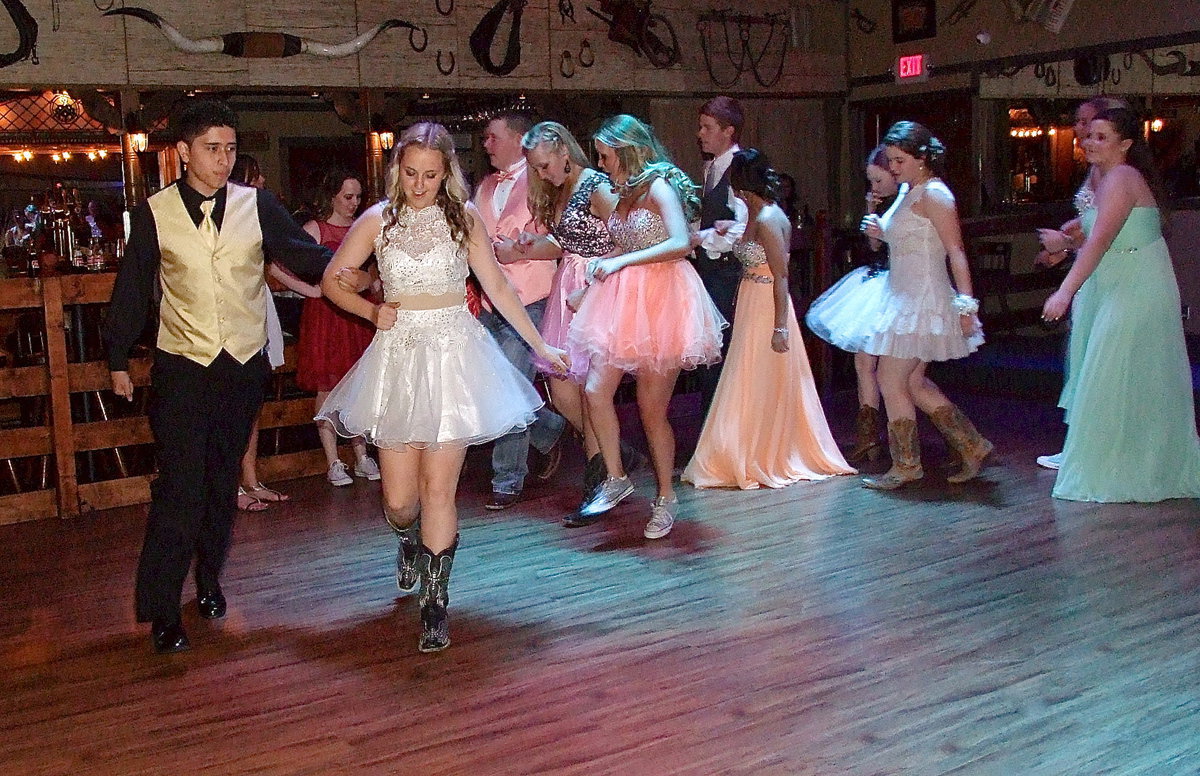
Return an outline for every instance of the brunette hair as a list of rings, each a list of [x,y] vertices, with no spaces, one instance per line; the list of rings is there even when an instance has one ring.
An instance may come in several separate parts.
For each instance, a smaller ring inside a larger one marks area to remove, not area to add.
[[[911,121],[898,121],[890,127],[883,140],[883,145],[897,148],[914,157],[925,162],[933,174],[940,177],[944,175],[944,163],[945,147],[924,125]]]
[[[363,184],[361,176],[345,167],[338,166],[328,169],[322,174],[317,182],[314,193],[314,203],[317,214],[317,220],[327,220],[333,212],[333,202],[339,193],[346,180],[357,180],[362,188]]]
[[[744,122],[744,115],[742,107],[737,99],[723,95],[714,97],[705,102],[700,109],[699,113],[713,118],[722,128],[733,127],[734,131],[732,138],[735,143],[739,141]]]
[[[1143,138],[1141,117],[1128,107],[1116,107],[1101,111],[1092,119],[1106,121],[1111,125],[1122,140],[1133,141],[1125,156],[1125,162],[1139,172],[1146,181],[1160,209],[1165,209],[1169,204],[1169,197],[1151,151]]]
[[[1129,103],[1125,100],[1121,98],[1103,95],[1099,95],[1090,98],[1080,103],[1075,110],[1086,106],[1091,108],[1093,113],[1096,116],[1105,111],[1118,108],[1130,109]]]
[[[589,160],[580,145],[570,132],[561,124],[551,121],[545,121],[536,125],[526,132],[522,139],[522,147],[527,157],[529,152],[541,146],[546,146],[554,152],[565,154],[571,164],[581,170],[589,168]],[[528,183],[528,203],[530,211],[536,221],[544,226],[548,226],[555,221],[557,216],[556,207],[561,187],[550,184],[531,171],[526,176]]]
[[[750,148],[740,150],[733,155],[730,167],[730,187],[736,191],[747,191],[757,195],[767,202],[776,202],[780,190],[779,177],[766,155],[756,149]]]
[[[385,234],[392,225],[398,223],[400,214],[406,203],[404,191],[399,172],[399,168],[406,150],[411,147],[435,150],[441,154],[446,174],[439,188],[435,202],[442,209],[454,240],[461,248],[466,248],[470,239],[471,217],[466,207],[469,196],[469,190],[455,151],[453,137],[443,125],[432,122],[419,122],[404,131],[395,146],[387,169],[385,188],[388,199],[383,211],[383,230]]]
[[[686,218],[690,221],[694,220],[700,209],[699,187],[689,179],[687,175],[675,165],[650,126],[630,115],[620,114],[606,119],[593,136],[595,140],[615,150],[616,159],[627,176],[625,184],[613,184],[618,194],[624,196],[644,185],[648,186],[656,178],[663,178],[678,194]]]
[[[872,150],[867,156],[866,161],[866,166],[875,166],[885,170],[889,169],[887,157],[887,145],[882,143]]]

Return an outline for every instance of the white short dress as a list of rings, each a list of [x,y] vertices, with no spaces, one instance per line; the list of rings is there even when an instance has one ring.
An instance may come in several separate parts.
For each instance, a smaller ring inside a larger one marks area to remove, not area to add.
[[[343,437],[362,436],[380,448],[391,449],[473,445],[490,441],[532,424],[543,401],[529,381],[508,361],[490,334],[469,311],[465,302],[465,283],[468,272],[466,250],[453,240],[442,209],[435,205],[419,210],[404,207],[392,225],[384,224],[374,244],[386,300],[417,294],[439,295],[455,291],[463,294],[463,304],[430,310],[399,310],[396,324],[388,331],[377,331],[370,346],[329,395],[317,419],[328,420]]]
[[[881,218],[884,240],[888,243],[890,260],[886,292],[880,308],[874,315],[860,349],[868,353],[929,362],[962,358],[977,350],[985,339],[978,329],[969,337],[963,336],[959,314],[953,306],[955,291],[950,281],[947,263],[947,252],[930,220],[912,211],[912,204],[920,199],[926,190],[937,187],[950,194],[948,187],[938,178],[932,178],[915,186],[904,185],[897,199]]]

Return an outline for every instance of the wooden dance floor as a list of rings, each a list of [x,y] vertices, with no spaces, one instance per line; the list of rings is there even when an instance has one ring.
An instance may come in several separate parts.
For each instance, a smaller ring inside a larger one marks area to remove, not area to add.
[[[419,655],[416,595],[398,595],[393,579],[394,539],[379,515],[377,486],[363,481],[336,491],[319,478],[287,484],[293,503],[240,518],[224,584],[230,605],[225,621],[199,621],[190,580],[183,599],[193,651],[173,656],[151,655],[146,628],[132,621],[131,585],[143,524],[143,508],[0,527],[5,560],[0,565],[0,774],[229,775],[519,774],[626,775],[1142,774],[1200,774],[1200,502],[1177,501],[1151,506],[1074,504],[1049,499],[1054,474],[1035,467],[1034,456],[1057,450],[1063,433],[1055,412],[1043,404],[965,398],[966,407],[1000,451],[980,482],[949,487],[937,467],[943,448],[929,426],[922,426],[929,477],[923,487],[887,495],[864,490],[853,476],[769,492],[680,491],[683,515],[669,539],[642,540],[650,492],[645,471],[638,494],[597,527],[567,530],[558,521],[576,502],[579,460],[512,510],[485,512],[486,459],[474,452],[462,484],[463,538],[451,585],[451,649],[438,655]],[[830,413],[845,437],[847,412]],[[695,439],[695,418],[680,437]]]

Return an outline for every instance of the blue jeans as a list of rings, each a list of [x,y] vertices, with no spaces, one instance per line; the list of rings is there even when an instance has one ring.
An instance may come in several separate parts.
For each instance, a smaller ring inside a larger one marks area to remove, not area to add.
[[[518,495],[522,490],[528,470],[528,453],[530,444],[542,453],[548,452],[558,440],[566,425],[565,418],[543,406],[532,426],[505,436],[494,442],[492,461],[493,472],[492,491]],[[509,361],[531,382],[536,372],[531,349],[509,323],[497,313],[484,309],[480,315],[480,322],[492,335]],[[540,327],[547,300],[543,299],[525,306],[526,310],[535,327]]]

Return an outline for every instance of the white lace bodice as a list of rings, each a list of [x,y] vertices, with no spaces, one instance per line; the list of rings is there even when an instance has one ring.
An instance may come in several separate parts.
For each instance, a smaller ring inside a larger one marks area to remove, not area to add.
[[[453,240],[449,226],[440,207],[433,205],[420,210],[403,207],[392,226],[383,226],[375,241],[375,249],[386,300],[392,300],[403,296],[420,294],[439,295],[454,292],[465,292],[465,282],[468,272],[467,251]]]
[[[919,200],[927,189],[937,187],[949,195],[949,190],[940,179],[932,178],[923,183],[902,189],[899,197],[881,218],[884,240],[888,244],[891,270],[889,284],[893,291],[914,299],[930,295],[948,304],[954,293],[949,278],[946,259],[947,252],[932,222],[912,210],[912,203]]]

